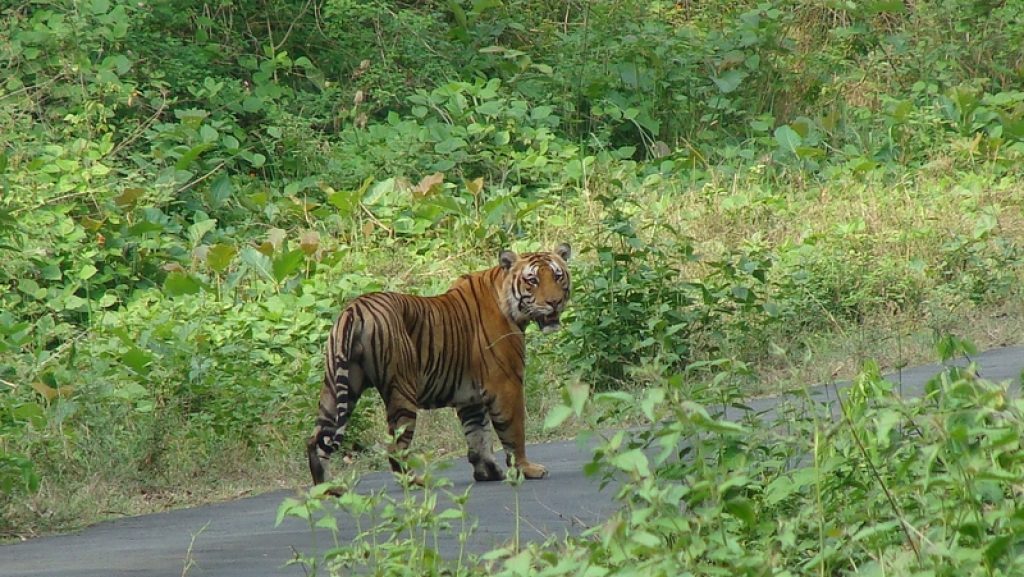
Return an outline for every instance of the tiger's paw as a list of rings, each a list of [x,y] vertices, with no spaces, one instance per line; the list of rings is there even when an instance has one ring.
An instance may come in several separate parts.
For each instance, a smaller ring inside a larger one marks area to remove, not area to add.
[[[517,469],[521,472],[524,478],[529,479],[540,479],[544,478],[548,475],[548,471],[546,467],[536,463],[527,462],[520,464],[516,464]]]
[[[474,465],[474,472],[473,476],[475,481],[481,482],[496,481],[500,481],[505,479],[505,473],[492,461],[490,462],[484,462]]]

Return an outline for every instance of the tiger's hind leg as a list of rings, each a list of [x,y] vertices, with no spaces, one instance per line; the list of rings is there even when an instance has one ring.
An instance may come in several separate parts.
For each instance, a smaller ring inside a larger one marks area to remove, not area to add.
[[[474,470],[473,476],[476,481],[499,481],[504,479],[505,475],[496,462],[491,446],[491,430],[490,421],[487,410],[483,403],[477,403],[457,407],[456,410],[462,425],[468,448],[467,457]]]

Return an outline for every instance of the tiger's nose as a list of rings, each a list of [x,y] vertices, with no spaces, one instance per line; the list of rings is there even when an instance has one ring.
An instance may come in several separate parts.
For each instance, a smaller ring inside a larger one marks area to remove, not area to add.
[[[553,309],[557,309],[558,305],[560,305],[562,301],[562,299],[555,299],[553,300],[548,300],[546,301],[548,305],[549,306]]]

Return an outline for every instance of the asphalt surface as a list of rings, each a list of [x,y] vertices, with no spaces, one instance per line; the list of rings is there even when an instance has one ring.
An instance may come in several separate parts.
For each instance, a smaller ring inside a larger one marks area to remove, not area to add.
[[[277,528],[274,524],[278,507],[285,498],[296,495],[295,491],[281,491],[219,504],[104,522],[69,535],[40,538],[0,547],[0,577],[42,577],[59,576],[106,577],[132,576],[147,577],[213,576],[224,577],[301,576],[306,574],[301,566],[285,564],[299,552],[311,552],[314,535],[303,521],[289,517]],[[518,489],[520,520],[518,531],[521,540],[540,540],[578,532],[601,521],[613,511],[612,489],[600,490],[598,480],[583,476],[582,466],[591,460],[590,450],[572,441],[530,446],[530,459],[547,465],[551,475],[545,480],[527,482]],[[516,536],[516,490],[504,483],[482,483],[474,485],[466,510],[479,522],[468,548],[479,552],[508,543]],[[1018,390],[1024,365],[1024,346],[989,350],[973,358],[981,367],[981,377],[998,382],[1010,380]],[[904,396],[920,395],[926,381],[942,368],[938,364],[907,369],[889,378],[898,383]],[[359,492],[385,488],[395,497],[402,493],[390,473],[372,473],[361,478]],[[460,461],[445,473],[455,484],[450,490],[459,494],[472,484],[470,466]],[[780,399],[756,399],[747,405],[769,418]],[[339,537],[343,542],[355,534],[354,527],[339,516]],[[441,555],[454,555],[458,546],[452,536],[438,545]],[[815,387],[813,395],[827,399],[835,396],[835,387]],[[322,546],[328,542],[325,532],[315,535]]]

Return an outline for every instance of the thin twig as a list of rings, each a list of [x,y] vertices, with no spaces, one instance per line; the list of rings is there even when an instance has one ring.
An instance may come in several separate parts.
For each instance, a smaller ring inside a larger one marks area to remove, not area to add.
[[[197,184],[208,178],[214,174],[224,166],[225,166],[226,162],[222,162],[205,174],[198,178],[185,184],[176,190],[175,190],[174,194],[176,195]]]
[[[360,208],[364,211],[369,218],[378,226],[385,230],[392,236],[394,235],[394,231],[379,220],[373,214],[366,206],[361,203],[359,203]]]
[[[11,211],[10,215],[17,215],[27,211],[34,211],[49,205],[74,198],[91,194],[91,191],[78,191],[80,192],[69,193],[43,201],[33,206],[25,206]]]
[[[136,140],[160,117],[167,106],[166,91],[162,91],[160,105],[154,113],[145,121],[130,135],[115,146],[105,157],[112,157],[118,152]]]
[[[313,0],[308,0],[296,17],[290,23],[288,28],[280,42],[274,47],[275,54],[286,42],[292,32],[297,21],[303,17],[305,13],[309,8]]]

